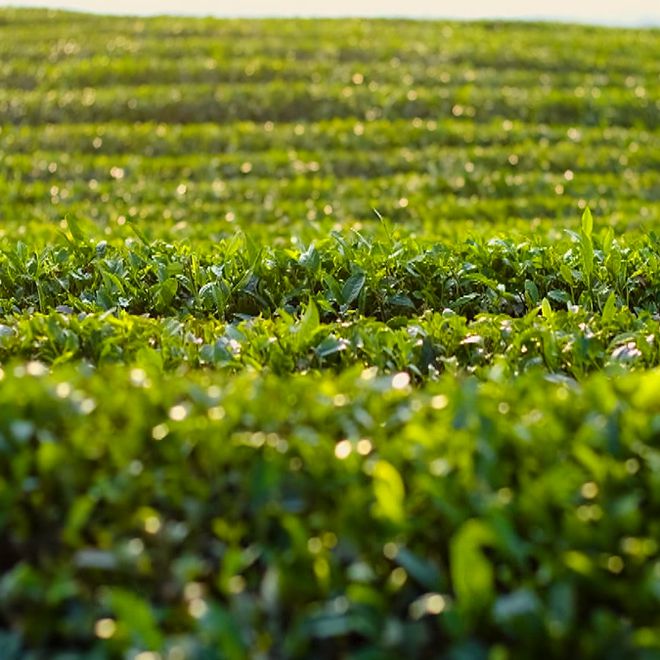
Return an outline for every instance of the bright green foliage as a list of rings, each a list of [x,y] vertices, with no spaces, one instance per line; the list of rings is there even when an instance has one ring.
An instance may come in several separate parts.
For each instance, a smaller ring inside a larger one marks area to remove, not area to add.
[[[105,367],[93,378],[88,368],[63,367],[44,375],[33,365],[7,365],[0,394],[1,507],[6,563],[0,585],[0,615],[26,643],[92,650],[95,620],[116,617],[116,635],[102,646],[109,654],[132,646],[159,651],[182,645],[194,658],[205,648],[217,649],[221,657],[251,656],[266,648],[269,655],[335,657],[334,647],[351,639],[384,657],[426,657],[439,647],[458,649],[469,643],[484,654],[491,640],[499,640],[519,655],[598,657],[609,651],[621,658],[657,642],[659,483],[657,436],[654,425],[660,406],[657,370],[612,380],[596,374],[580,384],[534,371],[510,381],[495,367],[485,379],[444,377],[422,389],[401,388],[394,377],[353,368],[340,374],[281,377],[245,372],[235,377],[208,371],[165,376],[153,368]]]
[[[531,24],[388,21],[236,21],[114,18],[1,9],[0,31],[0,658],[370,659],[657,658],[660,652],[660,212],[658,32]]]
[[[482,546],[494,544],[496,540],[488,525],[478,519],[470,519],[464,523],[452,538],[450,549],[450,559],[452,583],[457,600],[457,606],[461,612],[467,615],[488,609],[494,597],[494,571],[490,561],[485,557],[482,551]]]

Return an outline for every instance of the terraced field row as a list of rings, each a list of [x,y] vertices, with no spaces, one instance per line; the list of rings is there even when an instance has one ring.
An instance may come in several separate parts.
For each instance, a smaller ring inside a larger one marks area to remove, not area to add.
[[[241,226],[265,234],[303,233],[308,223],[318,232],[355,224],[364,232],[377,225],[371,208],[426,235],[458,235],[465,221],[476,232],[482,220],[510,219],[511,229],[547,230],[574,217],[587,203],[622,229],[657,222],[660,191],[658,175],[658,47],[654,32],[496,25],[321,21],[305,24],[303,31],[278,21],[204,21],[176,24],[113,19],[98,33],[88,34],[89,16],[51,16],[3,13],[21,47],[3,60],[0,79],[1,217],[11,226],[19,217],[23,233],[34,234],[32,221],[55,224],[68,213],[96,219],[108,236],[116,235],[125,218],[149,220],[148,235],[176,241],[184,221],[192,236],[222,238]]]

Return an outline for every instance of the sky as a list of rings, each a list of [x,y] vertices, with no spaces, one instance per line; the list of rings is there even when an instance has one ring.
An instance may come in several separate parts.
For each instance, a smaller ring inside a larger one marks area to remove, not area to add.
[[[454,18],[541,18],[614,25],[649,25],[660,26],[660,0],[553,0],[549,2],[535,2],[531,0],[374,0],[0,0],[0,6],[40,7],[63,8],[117,14],[162,14],[232,16],[392,16]]]

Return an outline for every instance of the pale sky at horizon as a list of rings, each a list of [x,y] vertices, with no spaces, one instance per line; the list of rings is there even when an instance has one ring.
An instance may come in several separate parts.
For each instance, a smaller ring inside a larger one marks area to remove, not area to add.
[[[478,19],[483,18],[545,18],[561,20],[616,25],[649,25],[660,26],[660,2],[653,0],[555,0],[551,3],[526,0],[464,0],[458,3],[454,0],[441,0],[433,2],[425,0],[135,0],[0,0],[0,6],[33,7],[48,7],[117,14],[162,14],[236,16],[393,16]]]

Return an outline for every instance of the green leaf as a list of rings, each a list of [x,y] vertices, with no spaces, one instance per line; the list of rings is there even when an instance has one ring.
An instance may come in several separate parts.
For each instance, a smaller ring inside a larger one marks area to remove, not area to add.
[[[332,335],[328,335],[314,350],[319,358],[323,358],[345,350],[348,346],[346,340],[339,339]]]
[[[199,291],[199,296],[203,303],[210,307],[214,307],[218,312],[223,312],[226,306],[228,292],[224,283],[225,282],[210,282],[202,286]]]
[[[592,236],[593,224],[593,219],[589,208],[587,207],[584,212],[582,218],[582,229],[580,237],[582,262],[582,265],[586,281],[588,287],[591,288],[591,276],[594,270],[594,252]]]
[[[298,262],[300,265],[312,271],[318,269],[320,265],[320,255],[313,242],[305,252],[301,253]]]
[[[522,588],[500,596],[495,603],[493,609],[493,618],[500,624],[513,623],[520,628],[526,624],[529,625],[528,618],[537,615],[542,606],[538,596],[531,590],[526,588]]]
[[[218,603],[212,603],[207,613],[200,621],[200,627],[204,632],[204,636],[213,641],[220,658],[225,658],[229,660],[241,660],[249,655],[241,637],[241,627],[239,623],[231,613]]]
[[[135,363],[160,373],[163,371],[164,365],[162,351],[146,346],[142,346],[136,351],[135,358]]]
[[[330,272],[325,272],[322,277],[324,283],[326,287],[326,295],[327,299],[341,303],[342,299],[342,291],[340,285]]]
[[[450,556],[451,576],[454,589],[459,607],[467,613],[472,613],[484,609],[494,599],[494,570],[489,560],[482,551],[484,546],[492,545],[494,541],[494,536],[491,529],[483,522],[477,519],[471,519],[464,523],[450,541]]]
[[[542,314],[544,318],[549,319],[553,317],[553,312],[550,304],[547,298],[544,298],[541,304],[541,308]]]
[[[560,274],[563,280],[572,287],[574,284],[574,279],[573,274],[570,268],[566,264],[562,264],[559,269]]]
[[[607,229],[603,238],[602,245],[603,252],[606,257],[611,253],[614,239],[614,232],[611,226],[607,228]]]
[[[73,215],[66,215],[66,223],[69,230],[72,236],[77,243],[85,243],[87,239],[87,235],[83,228],[82,223]]]
[[[341,292],[341,301],[344,306],[348,306],[357,299],[365,283],[366,277],[363,272],[355,272],[345,282]]]
[[[405,518],[403,505],[405,493],[404,486],[402,479],[395,467],[386,461],[380,460],[375,465],[373,471],[373,481],[374,493],[376,501],[374,509],[375,514],[394,523],[402,523]]]
[[[587,237],[591,238],[593,229],[593,218],[589,207],[586,207],[584,211],[582,216],[581,221],[582,234]]]
[[[129,227],[138,238],[142,244],[148,247],[152,244],[150,242],[146,236],[142,231],[142,230],[138,228],[134,221],[129,221],[128,224]]]
[[[387,239],[391,246],[393,244],[392,231],[389,224],[377,209],[374,208],[372,209],[379,220],[384,230]]]
[[[594,269],[594,257],[593,244],[590,235],[588,237],[585,233],[582,238],[581,244],[582,256],[582,267],[587,280],[588,285],[590,282],[590,278]]]
[[[571,550],[564,553],[563,558],[565,565],[577,573],[587,576],[591,575],[594,570],[594,563],[590,556],[582,552],[574,550]]]
[[[415,306],[410,297],[404,294],[398,293],[389,297],[387,300],[388,303],[393,306],[403,307],[414,310]]]
[[[230,363],[234,360],[233,356],[226,347],[227,345],[223,338],[222,338],[212,344],[206,344],[201,346],[199,355],[201,359],[212,364],[218,365],[222,365]]]
[[[445,588],[440,572],[436,565],[430,561],[417,555],[405,547],[399,548],[395,557],[395,562],[406,570],[408,574],[422,586],[429,591],[438,591]]]
[[[62,535],[65,541],[73,545],[79,540],[81,531],[89,519],[96,504],[96,499],[88,495],[80,495],[73,503],[69,511]]]
[[[158,311],[165,311],[171,304],[178,290],[178,282],[175,278],[171,277],[154,286],[153,291],[155,299],[155,303]]]
[[[556,582],[550,587],[548,597],[548,608],[554,627],[559,628],[562,632],[566,630],[573,624],[576,614],[576,606],[575,587],[569,582]]]
[[[611,292],[604,306],[602,311],[601,320],[603,324],[607,323],[613,319],[616,309],[616,297],[614,292]]]
[[[555,289],[548,291],[548,298],[560,303],[566,304],[572,301],[571,300],[570,295],[566,292],[558,289]]]
[[[536,305],[539,300],[539,292],[537,287],[535,283],[530,280],[526,280],[524,284],[525,291],[526,295],[531,303],[531,305]]]
[[[163,645],[163,638],[158,626],[153,612],[149,603],[128,589],[115,587],[108,590],[108,598],[110,607],[114,612],[117,618],[129,632],[135,643],[153,651],[159,651]]]
[[[371,617],[364,610],[354,612],[350,611],[345,613],[322,612],[308,617],[303,623],[304,629],[309,636],[321,639],[343,638],[352,633],[356,633],[363,637],[372,638],[376,637],[380,632],[378,622]]]
[[[318,309],[313,299],[310,298],[306,309],[299,323],[295,328],[296,338],[296,348],[303,347],[313,336],[320,324],[320,319]]]

